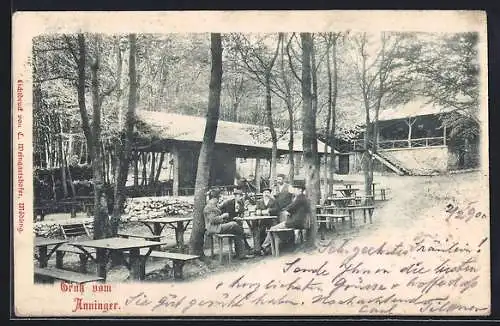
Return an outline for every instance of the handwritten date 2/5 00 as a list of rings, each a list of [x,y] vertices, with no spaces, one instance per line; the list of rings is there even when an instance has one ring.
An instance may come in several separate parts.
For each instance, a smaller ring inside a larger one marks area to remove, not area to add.
[[[451,203],[447,205],[445,210],[448,215],[445,221],[449,221],[451,219],[464,220],[466,223],[473,219],[486,219],[488,215],[476,209],[473,204],[477,202],[471,202],[466,205],[465,208],[462,208],[458,205],[451,204]]]

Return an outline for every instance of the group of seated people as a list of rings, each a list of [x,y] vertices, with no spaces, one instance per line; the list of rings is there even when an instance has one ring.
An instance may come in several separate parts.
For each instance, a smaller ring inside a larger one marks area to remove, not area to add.
[[[308,200],[305,194],[305,186],[298,186],[294,188],[285,182],[285,176],[281,174],[277,176],[276,183],[273,189],[267,188],[262,190],[263,198],[256,202],[255,215],[263,215],[278,216],[280,221],[269,220],[261,221],[260,237],[261,241],[260,245],[253,248],[260,247],[260,250],[253,250],[253,255],[266,255],[270,254],[271,239],[265,230],[270,229],[280,229],[287,228],[302,229],[306,228],[306,224],[310,213],[310,208]],[[243,217],[246,210],[241,189],[236,188],[231,198],[221,201],[221,191],[218,189],[211,189],[208,193],[207,203],[203,211],[204,215],[206,230],[208,234],[235,234],[235,250],[238,259],[244,259],[252,256],[251,254],[252,250],[245,237],[243,226]]]

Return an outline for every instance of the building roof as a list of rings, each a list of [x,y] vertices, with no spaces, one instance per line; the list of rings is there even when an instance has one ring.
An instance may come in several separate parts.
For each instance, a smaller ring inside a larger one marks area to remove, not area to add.
[[[404,105],[393,108],[380,111],[379,116],[379,121],[387,121],[391,120],[402,119],[419,116],[437,114],[451,112],[455,108],[445,107],[432,103],[428,103],[423,100],[413,100]]]
[[[142,110],[137,110],[137,119],[145,123],[161,138],[182,141],[201,142],[204,134],[206,119],[205,117],[201,117],[161,112]],[[227,144],[268,149],[272,147],[269,129],[264,126],[231,122],[219,120],[215,142],[219,144]],[[277,150],[288,151],[289,132],[287,131],[277,130],[278,138]],[[302,132],[294,131],[294,152],[302,152]],[[324,153],[325,144],[318,140],[318,153]]]

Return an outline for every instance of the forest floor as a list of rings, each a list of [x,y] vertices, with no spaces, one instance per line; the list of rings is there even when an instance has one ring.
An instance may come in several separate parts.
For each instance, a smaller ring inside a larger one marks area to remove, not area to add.
[[[485,198],[489,198],[487,188],[482,191],[478,191],[478,185],[487,186],[489,181],[479,171],[461,174],[437,176],[376,176],[377,187],[391,188],[387,200],[377,202],[373,218],[373,224],[364,224],[362,218],[358,216],[354,228],[350,228],[348,223],[335,225],[336,232],[327,233],[325,240],[318,240],[319,247],[332,240],[345,239],[360,243],[371,237],[383,235],[388,237],[401,236],[409,230],[420,228],[424,229],[429,220],[438,215],[443,213],[448,203],[477,201],[485,202]],[[221,265],[217,258],[209,259],[210,251],[207,246],[205,250],[206,259],[188,262],[184,268],[184,282],[192,282],[223,273],[235,273],[242,270],[249,271],[273,266],[283,257],[259,256],[241,261],[233,260],[230,265],[226,262]],[[179,282],[173,280],[171,262],[150,258],[146,265],[146,282]],[[128,280],[129,272],[124,266],[113,266],[108,273],[108,282],[122,282]],[[121,226],[121,230],[138,234],[149,234],[150,232],[145,226],[137,222],[129,222]],[[68,254],[65,258],[65,268],[78,271],[78,256]],[[173,230],[166,228],[162,234],[168,243],[166,247],[172,248],[175,244]],[[362,187],[362,176],[343,176],[343,182],[358,182]],[[294,249],[283,252],[283,256],[292,255],[305,251],[303,247],[299,246]],[[190,236],[190,228],[187,228],[184,239],[187,244]],[[93,264],[89,262],[89,271],[95,270]],[[220,249],[215,244],[215,252]],[[317,253],[308,251],[311,256]],[[55,264],[55,260],[48,263]],[[483,210],[488,211],[486,206]],[[253,244],[250,237],[249,242]]]

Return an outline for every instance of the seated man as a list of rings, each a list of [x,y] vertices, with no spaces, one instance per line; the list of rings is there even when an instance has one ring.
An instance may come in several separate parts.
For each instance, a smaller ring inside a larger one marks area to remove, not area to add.
[[[230,218],[232,219],[236,217],[243,217],[245,211],[245,207],[243,197],[243,192],[239,189],[234,189],[232,197],[225,201],[219,206],[222,212],[224,213],[228,213]]]
[[[243,192],[239,189],[235,189],[233,192],[233,197],[225,201],[219,206],[222,213],[227,213],[229,217],[229,220],[233,220],[237,223],[243,228],[242,221],[238,221],[238,218],[244,217],[245,207],[243,197]],[[250,251],[250,246],[245,237],[243,240],[246,249]]]
[[[286,207],[284,209],[281,214],[282,214],[285,220],[278,224],[271,227],[270,229],[273,230],[288,228],[299,229],[304,229],[306,225],[307,219],[310,214],[309,200],[307,198],[305,194],[305,186],[300,186],[296,188],[295,197],[291,203]],[[270,252],[271,238],[269,233],[266,237],[262,245],[263,250],[262,254],[269,254]]]
[[[262,192],[263,198],[257,201],[256,206],[256,215],[273,215],[277,216],[280,212],[275,200],[271,194],[272,190],[269,188],[265,188]],[[261,240],[261,246],[266,236],[266,230],[277,223],[273,220],[265,220],[261,222],[260,238]]]
[[[240,259],[246,258],[246,251],[244,248],[244,231],[242,226],[235,221],[231,221],[228,213],[223,213],[217,206],[220,196],[220,191],[215,189],[210,191],[209,190],[207,203],[203,211],[207,233],[210,235],[215,234],[232,234],[236,235],[235,240],[235,249],[237,257]]]

